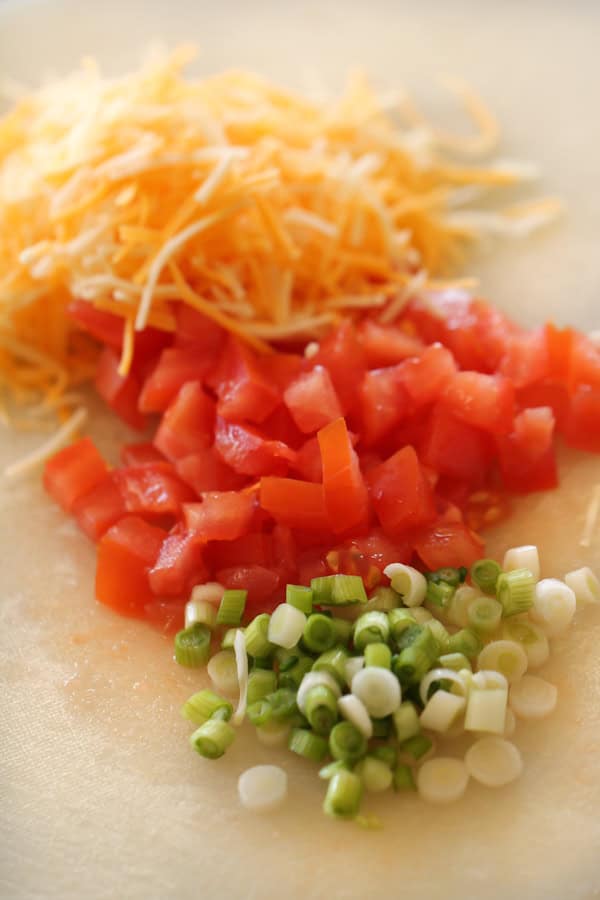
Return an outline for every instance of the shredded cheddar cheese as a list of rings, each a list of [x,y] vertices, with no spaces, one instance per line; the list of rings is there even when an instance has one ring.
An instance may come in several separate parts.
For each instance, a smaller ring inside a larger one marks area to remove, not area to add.
[[[483,233],[526,233],[554,216],[557,204],[549,201],[496,213],[472,208],[482,189],[498,190],[532,174],[508,162],[476,166],[459,161],[488,154],[497,142],[498,126],[479,98],[462,84],[452,83],[476,126],[465,138],[436,129],[405,96],[379,97],[362,76],[353,76],[339,99],[315,103],[247,72],[230,71],[202,80],[187,80],[181,72],[191,53],[184,48],[121,79],[107,80],[89,60],[77,72],[23,96],[0,122],[0,389],[21,401],[56,409],[56,398],[89,377],[94,367],[94,348],[68,317],[67,306],[74,297],[121,316],[125,322],[120,371],[125,376],[133,358],[136,332],[149,325],[173,331],[173,299],[192,305],[264,353],[274,339],[317,338],[341,315],[373,310],[384,322],[393,320],[412,293],[462,262],[467,245]]]

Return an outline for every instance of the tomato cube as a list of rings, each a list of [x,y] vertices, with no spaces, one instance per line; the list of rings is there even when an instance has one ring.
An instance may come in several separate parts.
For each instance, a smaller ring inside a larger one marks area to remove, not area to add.
[[[175,466],[178,475],[185,483],[191,486],[197,495],[205,492],[239,490],[246,482],[245,476],[238,474],[222,461],[212,446],[199,450],[195,453],[177,460]]]
[[[325,532],[329,531],[329,522],[325,507],[325,502],[323,486],[319,484],[287,478],[271,477],[262,477],[260,484],[260,505],[267,512],[279,523],[293,528],[304,529],[312,529]]]
[[[305,433],[313,433],[333,420],[342,416],[340,403],[328,371],[323,366],[317,365],[309,372],[302,374],[287,387],[284,394],[284,401],[299,429]]]
[[[297,452],[295,459],[290,466],[294,472],[301,476],[303,480],[314,482],[322,483],[322,465],[319,445],[317,437],[313,437],[306,441]]]
[[[121,492],[115,483],[114,472],[110,472],[99,484],[90,491],[77,500],[73,506],[72,511],[81,530],[96,543],[110,527],[128,514]]]
[[[204,354],[218,356],[224,346],[227,336],[223,328],[208,317],[184,303],[178,303],[175,308],[176,325],[175,336],[175,343],[178,347],[196,350],[200,355]]]
[[[145,381],[139,399],[139,408],[142,413],[160,412],[164,411],[174,399],[183,385],[191,381],[202,381],[215,362],[215,357],[213,353],[201,352],[196,348],[181,348],[176,347],[164,349],[151,373]]]
[[[203,557],[203,544],[198,535],[177,528],[163,539],[157,559],[148,574],[150,588],[157,597],[178,597],[187,599],[194,585],[205,582],[209,576]]]
[[[409,406],[409,400],[405,389],[400,381],[397,367],[388,367],[367,372],[360,386],[359,395],[360,415],[362,424],[361,441],[365,447],[372,447],[389,434],[406,416]]]
[[[491,461],[493,449],[489,436],[482,431],[456,419],[445,407],[443,403],[439,403],[434,407],[423,443],[422,452],[422,461],[437,472],[463,481],[475,487],[481,486],[485,480]]]
[[[199,382],[187,382],[181,389],[164,414],[154,439],[155,447],[169,459],[174,460],[187,456],[212,444],[215,415],[214,403],[204,391]]]
[[[525,410],[515,417],[513,429],[509,435],[498,439],[498,455],[500,471],[504,485],[507,489],[519,493],[524,493],[556,487],[558,479],[553,437],[555,420],[551,409],[546,407]]]
[[[398,451],[382,464],[372,469],[367,476],[372,500],[378,519],[387,535],[396,535],[410,528],[420,526],[434,520],[436,512],[432,490],[413,447],[407,446]]]
[[[202,503],[188,503],[183,506],[186,525],[189,530],[195,532],[203,541],[220,540],[233,540],[247,534],[250,529],[256,505],[254,493],[229,491],[225,492],[209,492],[202,494]]]
[[[244,613],[244,621],[248,622],[261,613],[266,612],[271,613],[278,601],[273,596],[282,583],[279,574],[271,569],[256,565],[240,565],[217,571],[216,576],[217,581],[228,589],[242,589],[247,591],[247,595]]]
[[[513,384],[508,378],[498,375],[488,375],[476,372],[463,371],[455,374],[443,392],[443,403],[453,416],[470,425],[494,434],[504,434],[509,432],[512,426],[515,405]]]
[[[392,366],[408,358],[420,355],[425,348],[420,338],[397,327],[379,324],[371,319],[366,319],[361,325],[359,331],[361,342],[365,353],[368,369],[377,369]]]
[[[114,480],[122,495],[127,511],[140,516],[160,516],[165,515],[180,516],[182,504],[194,498],[194,492],[178,476],[172,464],[164,462],[148,463],[115,470],[113,474]]]
[[[600,388],[588,385],[580,385],[575,391],[571,399],[570,406],[565,426],[565,437],[568,443],[573,447],[590,452],[600,452]]]
[[[442,392],[448,382],[456,373],[457,367],[451,352],[439,343],[435,343],[425,349],[419,357],[408,359],[398,366],[398,377],[400,382],[405,389],[414,407],[418,408],[433,402]]]
[[[218,417],[215,432],[215,449],[218,455],[237,473],[256,476],[267,474],[284,474],[295,458],[295,452],[282,442],[265,438],[259,431],[251,426],[240,425],[227,422]]]
[[[364,351],[354,326],[350,321],[344,321],[321,342],[319,352],[311,359],[313,366],[322,366],[328,371],[342,408],[343,414],[347,414],[355,408],[357,390],[367,368]]]
[[[120,458],[123,465],[127,466],[164,461],[164,456],[149,442],[138,442],[140,443],[125,444],[120,451]]]
[[[132,428],[139,430],[145,429],[146,419],[139,410],[138,404],[141,387],[139,379],[133,372],[126,376],[120,375],[118,370],[120,362],[119,354],[107,345],[101,353],[98,362],[95,380],[95,385],[99,394],[113,411]]]
[[[483,555],[484,544],[479,536],[462,523],[437,523],[421,533],[415,543],[415,549],[426,568],[432,570],[448,567],[470,566]]]
[[[516,333],[510,336],[507,340],[504,353],[499,363],[498,373],[510,379],[513,383],[516,389],[526,388],[539,382],[546,376],[548,369],[548,357],[544,333],[541,329],[530,333]]]
[[[85,437],[59,451],[46,462],[43,477],[43,484],[48,493],[65,511],[70,512],[80,498],[87,494],[104,480],[108,470],[105,462],[89,437]]]
[[[95,591],[98,601],[127,616],[139,617],[143,615],[144,605],[152,600],[153,596],[148,577],[149,570],[155,564],[165,537],[164,531],[147,523],[139,517],[129,516],[122,519],[110,528],[101,539],[98,545]]]
[[[228,421],[260,423],[269,416],[281,401],[281,394],[277,385],[263,370],[259,358],[247,347],[234,338],[230,338],[222,361],[209,380],[218,397],[217,407],[218,415]]]
[[[359,531],[367,526],[369,514],[368,495],[356,453],[344,419],[339,418],[319,431],[317,436],[321,453],[325,506],[332,530],[337,534],[347,533],[352,530]]]

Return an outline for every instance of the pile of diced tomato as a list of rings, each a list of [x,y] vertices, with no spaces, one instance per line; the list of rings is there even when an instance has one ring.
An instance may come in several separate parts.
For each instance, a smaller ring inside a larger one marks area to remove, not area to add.
[[[57,453],[45,466],[45,488],[98,545],[96,587],[97,600],[126,615],[148,618],[164,627],[181,626],[184,605],[194,585],[209,580],[248,590],[247,616],[274,608],[288,582],[306,583],[313,577],[334,572],[358,573],[373,588],[389,561],[412,562],[428,569],[469,564],[482,555],[483,543],[477,531],[505,513],[508,495],[556,487],[555,434],[559,432],[570,446],[600,452],[600,351],[586,335],[549,325],[526,333],[485,303],[453,291],[411,302],[393,325],[343,320],[317,345],[275,348],[263,356],[187,305],[175,305],[177,327],[173,334],[150,329],[137,336],[132,370],[126,378],[118,374],[123,321],[78,300],[70,310],[80,326],[102,343],[95,386],[108,405],[130,426],[153,434],[152,440],[122,446],[120,467],[110,469],[88,437]]]

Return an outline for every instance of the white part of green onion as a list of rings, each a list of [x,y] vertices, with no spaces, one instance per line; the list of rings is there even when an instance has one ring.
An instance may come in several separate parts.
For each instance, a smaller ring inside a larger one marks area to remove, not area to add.
[[[357,728],[364,737],[368,740],[372,737],[373,731],[373,725],[368,712],[363,702],[356,696],[352,694],[346,694],[338,699],[338,708],[342,716]]]
[[[215,654],[209,661],[207,665],[207,672],[217,692],[232,697],[238,693],[239,687],[236,658],[234,652],[230,650],[223,650]]]
[[[512,571],[520,569],[526,569],[530,571],[536,581],[540,578],[540,563],[538,549],[536,545],[524,545],[517,547],[511,548],[506,551],[503,562],[503,569],[506,571]]]
[[[417,773],[417,788],[421,797],[432,804],[447,804],[458,800],[465,792],[469,778],[469,774],[463,760],[446,757],[439,757],[425,761]]]
[[[350,687],[354,675],[364,667],[364,656],[357,656],[353,657],[349,657],[344,664],[344,668],[345,678],[348,685]]]
[[[483,669],[472,675],[471,684],[472,688],[483,690],[490,690],[497,689],[508,690],[508,682],[505,676],[501,673],[495,670],[483,670]]]
[[[472,676],[465,717],[465,731],[490,733],[502,735],[505,727],[508,696],[508,685],[505,677],[499,673],[486,670]]]
[[[214,605],[207,601],[199,600],[191,600],[186,603],[185,610],[185,627],[187,628],[196,623],[204,624],[212,630],[216,624],[217,611]]]
[[[391,714],[401,705],[401,690],[399,681],[391,671],[377,667],[368,667],[359,671],[352,680],[351,687],[352,694],[360,699],[366,708],[369,714],[375,718],[383,718]]]
[[[465,765],[471,777],[488,787],[501,787],[515,780],[521,775],[523,768],[523,762],[519,751],[513,743],[498,737],[485,737],[478,740],[470,747],[465,756]]]
[[[565,584],[572,590],[575,595],[578,606],[582,606],[594,604],[600,604],[600,580],[590,568],[586,566],[570,572],[565,575],[564,580]]]
[[[431,612],[424,607],[413,607],[411,612],[416,624],[422,625],[434,618]]]
[[[384,574],[390,579],[392,588],[398,593],[402,595],[402,599],[405,606],[412,607],[420,606],[425,599],[427,587],[427,582],[423,574],[413,567],[400,563],[392,563],[385,567]]]
[[[251,768],[242,773],[238,780],[238,791],[241,803],[245,808],[255,812],[268,812],[282,805],[287,795],[288,780],[286,772],[278,766],[270,765],[259,765]]]
[[[467,705],[464,697],[453,694],[445,690],[440,689],[434,693],[425,706],[420,716],[420,724],[422,728],[431,730],[440,733],[445,733],[457,719]]]
[[[336,679],[326,671],[311,671],[305,674],[300,685],[297,693],[296,702],[300,712],[305,713],[305,704],[307,695],[312,688],[319,686],[324,686],[330,689],[334,694],[336,698],[340,697],[341,691],[338,683]]]
[[[269,621],[268,634],[268,640],[275,645],[288,649],[296,646],[302,636],[307,618],[303,612],[288,603],[282,603],[274,609]]]
[[[354,771],[361,779],[363,786],[366,791],[375,793],[387,791],[391,786],[393,778],[393,774],[391,768],[379,759],[367,756],[355,767]]]
[[[237,670],[239,689],[239,698],[238,705],[232,719],[232,724],[241,724],[245,715],[247,704],[248,678],[248,659],[245,639],[244,630],[240,628],[236,632],[234,642],[234,648]]]
[[[496,640],[486,645],[480,653],[477,660],[478,668],[484,670],[492,670],[502,673],[510,684],[519,680],[526,672],[528,665],[527,655],[521,644],[508,640]]]
[[[217,582],[208,582],[206,583],[194,586],[190,595],[190,602],[207,602],[214,606],[218,607],[223,596],[225,590],[224,586]]]
[[[568,628],[576,611],[576,598],[574,592],[564,583],[557,579],[550,578],[541,580],[535,587],[534,603],[530,613],[532,619],[542,626],[549,637],[557,636]]]
[[[511,708],[507,707],[506,711],[505,724],[503,735],[505,738],[509,738],[515,733],[516,727],[516,718]]]
[[[510,687],[510,706],[517,717],[525,719],[541,719],[552,713],[556,706],[558,692],[556,687],[544,679],[530,675],[525,675],[520,681]]]
[[[504,624],[502,633],[505,638],[520,643],[526,653],[528,661],[528,669],[540,668],[549,659],[550,651],[548,638],[541,628],[527,619],[526,621],[508,620]]]
[[[449,622],[461,628],[467,627],[469,621],[467,613],[468,608],[472,601],[482,595],[479,591],[469,585],[460,585],[452,597],[447,613],[447,617]]]
[[[456,693],[456,687],[458,690],[458,695],[464,697],[467,693],[467,688],[463,675],[451,669],[445,668],[436,668],[431,670],[425,675],[421,681],[419,689],[421,699],[424,705],[428,700],[429,689],[434,682],[438,682],[444,680],[453,682],[452,693]]]
[[[258,739],[263,745],[272,747],[275,746],[286,746],[288,742],[291,729],[291,725],[286,722],[268,721],[263,725],[256,728],[256,734]]]

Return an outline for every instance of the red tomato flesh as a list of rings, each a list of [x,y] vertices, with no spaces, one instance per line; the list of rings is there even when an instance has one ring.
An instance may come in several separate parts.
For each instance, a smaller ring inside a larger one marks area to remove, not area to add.
[[[85,437],[61,450],[48,460],[44,468],[43,483],[46,490],[63,509],[68,512],[72,511],[78,500],[87,494],[101,483],[107,475],[107,465],[89,437]]]
[[[139,517],[129,516],[122,519],[108,530],[98,543],[95,591],[99,601],[125,616],[142,617],[145,604],[151,602],[154,596],[149,581],[149,571],[156,561],[166,534],[163,530],[149,524]]]
[[[284,393],[284,401],[300,431],[307,433],[314,433],[327,424],[342,415],[340,403],[329,373],[323,366],[317,365],[309,372],[302,374],[288,386]]]
[[[215,414],[214,403],[206,393],[199,382],[193,381],[183,385],[176,397],[164,414],[154,439],[155,447],[170,460],[177,460],[209,446],[212,442]]]
[[[233,540],[247,533],[250,529],[256,504],[254,493],[227,492],[211,492],[202,494],[202,503],[188,503],[184,505],[184,515],[187,528],[192,531],[204,541],[221,540]]]

